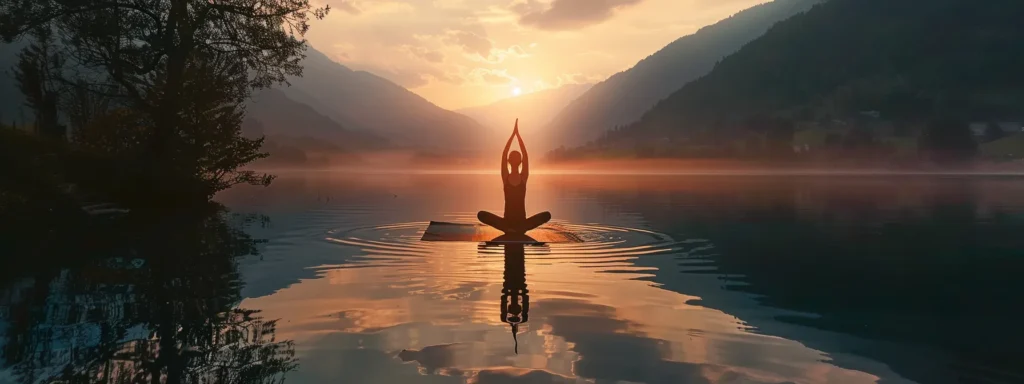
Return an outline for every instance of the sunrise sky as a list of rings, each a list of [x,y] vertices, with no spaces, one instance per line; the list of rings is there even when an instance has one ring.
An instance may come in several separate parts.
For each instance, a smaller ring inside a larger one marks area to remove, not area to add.
[[[307,37],[314,47],[351,68],[370,71],[408,88],[444,108],[455,109],[486,104],[513,96],[517,89],[524,94],[569,83],[596,82],[628,68],[672,41],[765,0],[318,0],[331,6],[332,12],[325,20],[316,22]]]

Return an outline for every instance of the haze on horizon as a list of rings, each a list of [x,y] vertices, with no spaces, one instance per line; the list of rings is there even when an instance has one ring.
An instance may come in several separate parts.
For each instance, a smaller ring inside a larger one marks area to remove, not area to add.
[[[379,0],[325,0],[334,9],[327,18],[316,23],[307,36],[311,44],[335,60],[351,68],[370,72],[398,83],[441,107],[452,110],[488,104],[514,96],[516,90],[526,94],[573,83],[595,83],[628,68],[673,41],[766,0]]]

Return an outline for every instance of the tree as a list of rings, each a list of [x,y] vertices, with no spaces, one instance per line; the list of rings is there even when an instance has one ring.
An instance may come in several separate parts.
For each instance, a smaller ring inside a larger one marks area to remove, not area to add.
[[[139,112],[152,131],[145,137],[146,155],[141,161],[150,177],[144,185],[152,194],[180,184],[205,184],[209,176],[223,176],[215,185],[243,182],[264,183],[266,178],[237,177],[236,168],[257,157],[248,151],[249,142],[243,155],[228,159],[222,153],[206,157],[216,145],[202,140],[223,139],[239,132],[235,119],[226,116],[241,113],[241,103],[253,90],[284,82],[287,76],[299,76],[310,18],[324,18],[329,8],[313,8],[308,0],[36,0],[32,1],[0,0],[0,36],[8,41],[36,30],[53,31],[63,49],[87,75],[80,78],[92,92],[108,92],[121,106]],[[210,89],[209,83],[227,87],[216,101],[209,98],[199,101],[189,98]],[[224,130],[218,133],[196,133],[202,129]]]
[[[64,112],[67,116],[71,133],[71,140],[74,141],[78,140],[81,131],[92,124],[95,121],[111,113],[113,109],[113,104],[111,98],[107,96],[115,90],[110,88],[103,92],[90,92],[88,83],[82,80],[78,80],[71,88],[63,103]]]
[[[232,61],[231,56],[215,53],[205,60],[198,60],[186,73],[187,82],[182,96],[189,101],[187,109],[183,111],[180,126],[182,142],[181,162],[188,166],[187,172],[198,177],[197,193],[211,199],[213,194],[236,184],[268,185],[273,178],[268,175],[261,175],[251,171],[239,170],[247,164],[268,156],[260,150],[264,142],[264,138],[250,139],[242,135],[242,124],[244,116],[244,100],[249,96],[248,75],[241,64]]]
[[[34,33],[35,41],[19,54],[19,59],[14,71],[14,76],[20,91],[25,96],[25,105],[35,113],[36,132],[42,136],[62,140],[66,140],[67,133],[65,127],[61,126],[58,120],[58,107],[60,90],[59,74],[63,65],[64,58],[53,48],[51,36],[44,28]]]
[[[824,141],[824,147],[829,150],[836,150],[841,148],[843,143],[843,139],[841,135],[837,133],[831,132],[826,134]]]
[[[861,126],[854,126],[845,136],[843,140],[843,147],[848,150],[867,150],[873,148],[876,144],[873,130],[869,127]]]
[[[767,131],[765,135],[767,147],[772,156],[781,157],[788,157],[793,155],[793,150],[792,146],[795,135],[795,127],[791,120],[780,118],[770,118],[765,121]]]
[[[944,118],[935,120],[927,125],[919,139],[919,149],[929,156],[934,162],[943,163],[961,162],[972,159],[977,153],[978,147],[967,124],[957,119]]]

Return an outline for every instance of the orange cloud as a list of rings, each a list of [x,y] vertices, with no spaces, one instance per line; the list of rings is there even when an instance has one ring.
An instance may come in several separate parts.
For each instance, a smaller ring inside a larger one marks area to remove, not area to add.
[[[337,0],[331,3],[334,8],[335,8],[352,15],[359,15],[363,12],[355,6],[351,0]]]
[[[508,74],[506,70],[494,70],[482,68],[476,68],[469,73],[469,80],[477,84],[498,85],[504,85],[509,84],[516,80],[516,78]]]
[[[468,53],[476,54],[482,57],[488,57],[493,47],[491,40],[486,37],[473,32],[458,30],[449,30],[444,40],[446,43],[461,47]]]
[[[432,63],[439,63],[443,62],[445,57],[443,53],[419,46],[406,45],[404,46],[411,56],[420,58]]]

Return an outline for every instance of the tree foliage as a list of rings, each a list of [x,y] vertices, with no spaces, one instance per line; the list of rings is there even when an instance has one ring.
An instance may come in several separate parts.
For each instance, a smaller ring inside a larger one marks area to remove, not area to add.
[[[242,138],[240,128],[245,101],[253,90],[284,82],[287,76],[299,76],[310,19],[324,17],[328,8],[316,9],[306,0],[0,0],[0,36],[8,41],[31,33],[54,35],[72,70],[57,71],[63,83],[75,85],[74,100],[67,104],[65,115],[84,132],[77,136],[87,145],[109,153],[128,153],[141,156],[132,160],[131,166],[140,168],[134,174],[147,177],[138,185],[149,194],[174,190],[190,197],[209,197],[218,191],[238,183],[267,184],[271,177],[238,169],[263,155],[259,150],[262,141]],[[99,142],[86,142],[93,137]]]
[[[929,123],[920,137],[919,149],[930,157],[934,162],[945,163],[958,162],[971,159],[977,154],[978,147],[967,124],[956,119],[950,118],[941,118]]]
[[[66,129],[58,122],[58,95],[62,88],[58,78],[60,69],[63,65],[64,58],[53,46],[50,34],[44,30],[35,35],[36,41],[24,49],[19,55],[19,59],[14,72],[14,76],[19,89],[25,98],[25,105],[35,112],[36,133],[44,136],[60,139],[66,139]]]

